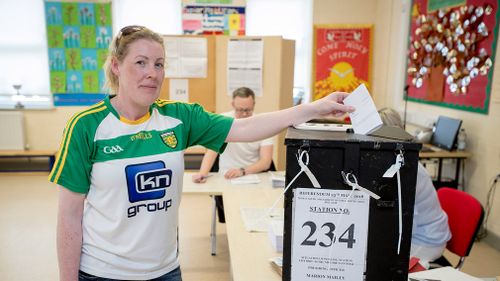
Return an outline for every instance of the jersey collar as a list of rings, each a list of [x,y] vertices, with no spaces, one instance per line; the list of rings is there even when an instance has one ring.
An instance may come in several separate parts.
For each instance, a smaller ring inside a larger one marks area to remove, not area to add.
[[[150,106],[149,111],[142,117],[137,120],[130,120],[124,117],[119,115],[119,114],[116,110],[112,105],[110,100],[116,96],[117,95],[108,95],[105,99],[104,101],[110,112],[117,118],[122,122],[126,123],[127,124],[135,125],[140,124],[146,121],[150,118],[152,110],[152,106]]]

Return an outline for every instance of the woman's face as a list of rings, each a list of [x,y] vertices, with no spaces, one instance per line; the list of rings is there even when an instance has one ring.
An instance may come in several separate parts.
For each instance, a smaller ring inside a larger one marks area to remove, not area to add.
[[[115,63],[113,70],[119,79],[119,85],[118,96],[136,105],[144,107],[149,107],[159,97],[161,87],[164,77],[164,71],[165,55],[164,50],[159,43],[151,40],[143,39],[139,39],[129,45],[128,52],[122,62]]]

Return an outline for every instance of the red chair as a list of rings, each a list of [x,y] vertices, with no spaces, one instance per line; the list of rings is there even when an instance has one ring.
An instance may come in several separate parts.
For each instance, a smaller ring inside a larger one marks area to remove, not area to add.
[[[448,222],[452,236],[446,245],[447,250],[461,257],[455,268],[460,270],[464,263],[465,259],[469,254],[483,220],[484,212],[480,202],[468,193],[455,189],[446,187],[438,188],[437,193],[441,206],[448,216]],[[442,266],[452,266],[444,256],[432,262]]]

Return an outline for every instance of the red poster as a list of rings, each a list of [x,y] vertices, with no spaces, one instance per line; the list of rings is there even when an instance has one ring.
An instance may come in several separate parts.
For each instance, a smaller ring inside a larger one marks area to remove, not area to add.
[[[407,84],[409,85],[408,100],[486,114],[488,110],[495,57],[499,20],[499,4],[497,0],[470,0],[456,1],[414,0],[411,11],[408,59],[408,69]]]
[[[370,78],[372,38],[372,25],[366,25],[361,26],[353,25],[319,25],[314,27],[313,72],[313,99],[316,100],[335,91],[352,92],[359,84],[364,83],[369,90],[370,88]]]

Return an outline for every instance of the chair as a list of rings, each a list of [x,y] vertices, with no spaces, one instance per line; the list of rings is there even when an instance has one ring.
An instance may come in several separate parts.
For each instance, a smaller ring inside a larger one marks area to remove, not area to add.
[[[454,267],[459,270],[463,265],[466,258],[470,252],[484,217],[484,211],[479,201],[469,194],[465,192],[452,188],[446,187],[440,187],[437,192],[438,198],[443,209],[448,217],[448,221],[452,237],[447,244],[446,249],[460,257],[458,264]],[[431,268],[436,264],[440,266],[453,266],[443,255],[431,264]]]

